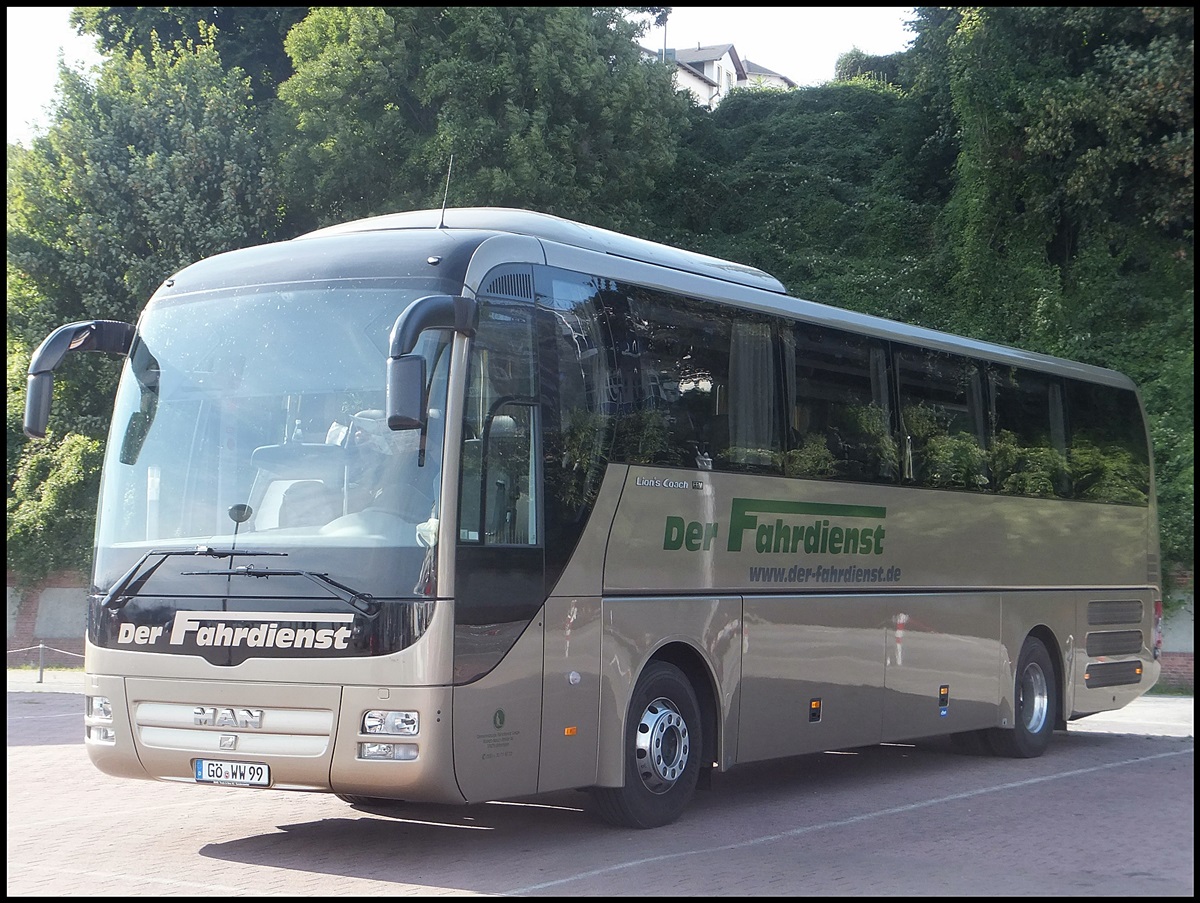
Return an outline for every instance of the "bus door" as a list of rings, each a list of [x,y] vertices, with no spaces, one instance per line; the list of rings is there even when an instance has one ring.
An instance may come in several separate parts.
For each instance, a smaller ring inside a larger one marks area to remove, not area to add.
[[[540,513],[540,420],[537,406],[532,307],[526,302],[485,298],[480,301],[478,324],[470,352],[459,468],[460,475],[458,537],[455,558],[454,723],[456,776],[465,797],[470,801],[536,792],[539,765],[543,644],[540,612],[545,598],[544,553]]]

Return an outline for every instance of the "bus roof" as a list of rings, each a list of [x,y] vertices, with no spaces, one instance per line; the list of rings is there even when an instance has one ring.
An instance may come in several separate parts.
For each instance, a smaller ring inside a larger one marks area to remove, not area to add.
[[[547,214],[519,209],[494,207],[433,209],[387,214],[332,226],[300,236],[298,240],[353,232],[440,228],[448,230],[472,230],[525,235],[628,259],[641,261],[784,295],[787,291],[778,279],[754,267],[681,249]]]
[[[725,300],[731,304],[929,348],[978,357],[1005,365],[1026,366],[1072,378],[1135,389],[1133,381],[1118,371],[889,319],[791,296],[780,280],[756,268],[538,212],[504,207],[465,207],[391,213],[330,226],[297,237],[294,241],[355,233],[426,229],[517,234],[722,281],[728,284],[771,293],[767,296],[733,290]]]

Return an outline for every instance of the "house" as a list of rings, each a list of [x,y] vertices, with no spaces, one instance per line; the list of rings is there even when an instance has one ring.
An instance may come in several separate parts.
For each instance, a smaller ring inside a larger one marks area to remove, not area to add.
[[[739,82],[739,87],[788,89],[799,87],[796,82],[784,75],[775,72],[765,67],[745,59],[744,66],[747,74],[746,83]]]
[[[676,87],[689,91],[700,105],[712,109],[735,88],[796,88],[796,83],[789,78],[764,67],[741,58],[732,43],[684,49],[669,48],[659,52],[643,50],[646,56],[651,58],[673,60],[676,65]]]

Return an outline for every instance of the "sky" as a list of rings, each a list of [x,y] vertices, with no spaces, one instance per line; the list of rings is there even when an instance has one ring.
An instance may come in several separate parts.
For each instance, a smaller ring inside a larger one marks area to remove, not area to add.
[[[791,79],[800,86],[818,85],[833,79],[837,57],[856,48],[870,55],[885,55],[905,50],[914,36],[904,24],[914,16],[913,8],[875,7],[673,7],[665,29],[665,47],[679,49],[732,43],[739,56]],[[651,28],[640,42],[646,49],[659,50],[664,47],[664,29]]]
[[[904,25],[914,12],[912,8],[872,7],[783,7],[674,7],[665,30],[665,46],[672,48],[733,44],[740,57],[782,74],[804,87],[832,80],[837,57],[854,48],[873,55],[883,55],[905,50],[913,36]],[[28,145],[36,129],[40,133],[48,121],[47,109],[55,96],[60,53],[72,69],[84,68],[99,61],[92,39],[78,36],[67,22],[71,7],[11,7],[7,7],[8,97],[7,142]],[[650,29],[642,40],[643,46],[656,51],[664,46],[664,29]]]

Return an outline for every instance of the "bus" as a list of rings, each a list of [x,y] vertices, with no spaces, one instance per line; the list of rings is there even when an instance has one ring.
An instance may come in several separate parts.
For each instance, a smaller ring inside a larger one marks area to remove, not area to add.
[[[30,359],[25,433],[45,437],[56,368],[70,352],[97,351],[124,358],[101,480],[86,628],[85,748],[102,773],[190,784],[333,793],[358,808],[414,803],[468,804],[585,789],[597,816],[615,825],[649,829],[675,821],[714,774],[745,763],[945,735],[964,752],[1035,758],[1069,721],[1126,705],[1153,686],[1160,672],[1161,582],[1152,457],[1143,402],[1131,379],[1113,371],[800,300],[761,270],[536,212],[501,208],[448,208],[382,215],[204,259],[165,279],[135,323],[81,320],[51,332]]]

